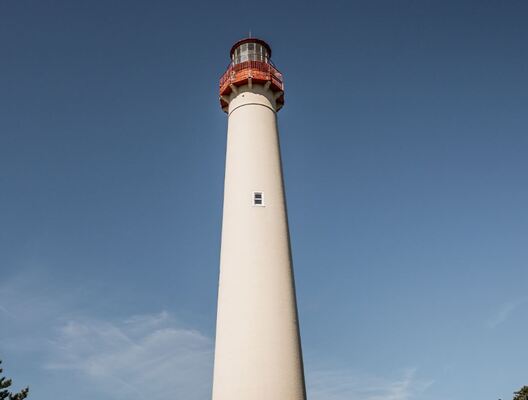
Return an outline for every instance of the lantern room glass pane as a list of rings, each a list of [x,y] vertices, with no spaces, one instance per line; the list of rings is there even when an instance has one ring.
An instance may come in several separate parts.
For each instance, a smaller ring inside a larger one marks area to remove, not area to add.
[[[237,64],[242,62],[249,61],[253,61],[268,62],[268,58],[269,56],[267,50],[264,46],[259,43],[243,43],[237,48],[235,50],[233,54],[233,63]]]

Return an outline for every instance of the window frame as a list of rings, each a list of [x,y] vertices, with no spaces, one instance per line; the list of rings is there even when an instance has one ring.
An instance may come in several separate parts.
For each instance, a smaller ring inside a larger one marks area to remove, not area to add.
[[[264,207],[266,206],[265,202],[264,193],[263,191],[253,191],[252,194],[252,205],[255,207]],[[260,204],[257,203],[257,200],[260,200]],[[260,197],[260,199],[257,198],[257,195],[261,196]]]

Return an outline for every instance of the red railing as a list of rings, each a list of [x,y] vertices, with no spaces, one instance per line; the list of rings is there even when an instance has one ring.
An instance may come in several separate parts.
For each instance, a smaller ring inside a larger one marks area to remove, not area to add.
[[[272,65],[266,62],[258,61],[246,61],[244,62],[230,65],[227,70],[220,79],[220,95],[225,94],[230,84],[235,84],[245,82],[250,77],[255,81],[271,81],[274,90],[284,90],[284,86],[281,73]]]

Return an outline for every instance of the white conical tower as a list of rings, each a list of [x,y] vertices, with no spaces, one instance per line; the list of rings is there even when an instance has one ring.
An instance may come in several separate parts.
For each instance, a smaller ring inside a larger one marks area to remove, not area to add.
[[[283,106],[284,98],[282,75],[270,62],[271,50],[268,44],[259,39],[249,38],[237,42],[231,50],[231,62],[220,82],[220,102],[228,117],[227,150],[216,338],[213,391],[212,400],[306,400],[298,320],[281,163],[276,113]]]

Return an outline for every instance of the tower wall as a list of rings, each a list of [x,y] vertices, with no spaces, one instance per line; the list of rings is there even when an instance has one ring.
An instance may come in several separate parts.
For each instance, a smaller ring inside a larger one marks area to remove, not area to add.
[[[228,112],[228,130],[218,304],[213,391],[213,400],[305,400],[305,391],[297,312],[281,164],[276,112],[275,93],[261,84],[239,86],[230,94]],[[262,193],[263,205],[254,205],[254,192]]]

